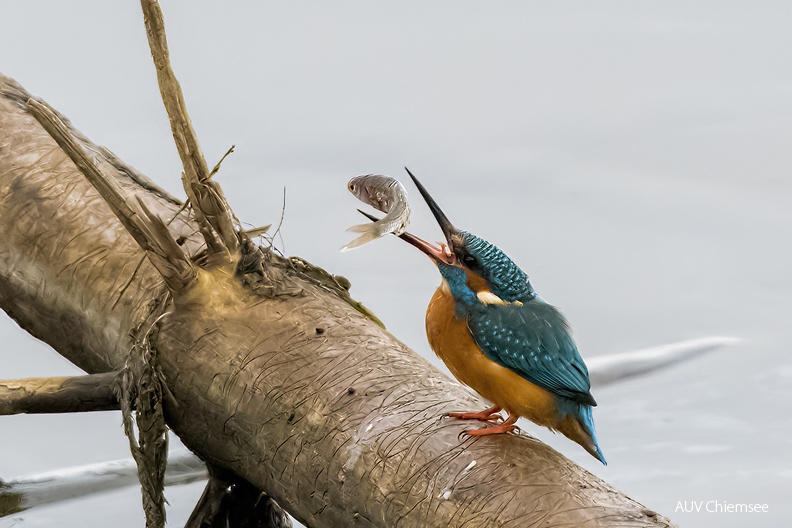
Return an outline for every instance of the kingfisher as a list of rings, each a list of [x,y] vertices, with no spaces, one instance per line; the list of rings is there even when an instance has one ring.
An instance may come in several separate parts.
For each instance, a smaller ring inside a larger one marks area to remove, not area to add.
[[[598,444],[591,408],[597,405],[591,393],[588,370],[572,338],[567,321],[558,309],[544,301],[536,294],[525,272],[495,245],[466,231],[456,229],[416,177],[405,168],[442,229],[446,242],[433,245],[407,232],[398,236],[424,253],[436,264],[443,280],[431,299],[426,314],[426,331],[430,346],[457,379],[491,402],[493,406],[481,412],[449,413],[454,419],[487,421],[490,426],[466,431],[470,436],[483,436],[513,432],[517,418],[523,417],[537,424],[562,433],[604,464],[607,464]],[[508,416],[504,421],[500,412],[505,410]]]

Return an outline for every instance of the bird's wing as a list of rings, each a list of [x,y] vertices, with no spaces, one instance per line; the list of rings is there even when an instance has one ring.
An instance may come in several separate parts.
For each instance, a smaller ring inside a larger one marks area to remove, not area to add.
[[[488,358],[510,369],[531,382],[557,395],[594,406],[596,402],[590,392],[590,382],[587,368],[570,334],[567,322],[556,308],[538,299],[534,299],[522,304],[479,304],[470,311],[468,325],[474,340]]]

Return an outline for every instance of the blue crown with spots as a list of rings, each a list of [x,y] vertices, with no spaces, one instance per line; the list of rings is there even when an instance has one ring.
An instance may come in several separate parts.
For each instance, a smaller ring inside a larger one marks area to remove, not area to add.
[[[463,243],[468,253],[476,259],[480,269],[476,270],[490,285],[491,292],[505,301],[510,302],[534,297],[535,294],[526,273],[517,266],[504,252],[494,245],[483,239],[465,231],[460,231]]]

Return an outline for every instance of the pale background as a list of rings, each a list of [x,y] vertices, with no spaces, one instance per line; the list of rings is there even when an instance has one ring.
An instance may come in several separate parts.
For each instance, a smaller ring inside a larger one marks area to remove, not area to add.
[[[641,502],[687,527],[785,526],[792,514],[791,396],[792,235],[792,4],[785,2],[389,2],[165,2],[164,6],[173,62],[210,166],[234,143],[237,149],[217,177],[239,218],[254,225],[277,223],[286,186],[285,249],[351,279],[353,295],[373,309],[395,335],[436,363],[422,332],[425,306],[440,279],[427,258],[392,237],[343,255],[337,250],[353,236],[344,229],[361,220],[344,183],[352,176],[376,171],[404,179],[403,165],[414,170],[455,223],[498,244],[527,270],[537,291],[567,314],[585,357],[710,335],[742,337],[743,344],[652,377],[597,391],[596,420],[607,469],[570,442],[533,426],[527,429]],[[0,69],[68,115],[79,129],[181,197],[180,167],[157,89],[137,2],[29,1],[3,2]],[[0,479],[129,455],[118,414],[0,417]],[[0,526],[143,526],[138,491],[130,489],[0,519]],[[78,370],[2,316],[0,320],[0,378],[77,374]],[[673,512],[681,500],[768,503],[768,514],[685,514]],[[184,522],[200,492],[201,484],[167,490],[173,527]],[[410,184],[414,213],[411,231],[432,241],[442,236]]]

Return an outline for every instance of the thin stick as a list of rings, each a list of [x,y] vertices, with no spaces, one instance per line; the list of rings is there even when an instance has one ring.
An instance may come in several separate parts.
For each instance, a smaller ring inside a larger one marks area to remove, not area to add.
[[[280,219],[277,227],[275,232],[273,233],[272,238],[274,241],[275,235],[279,236],[283,250],[283,253],[285,253],[285,243],[282,236],[281,232],[281,228],[285,217],[286,197],[286,188],[284,185],[283,192],[282,209]]]
[[[235,145],[232,145],[228,150],[221,158],[211,171],[208,177],[210,179],[220,170],[221,165],[228,155],[229,155],[235,151]]]

